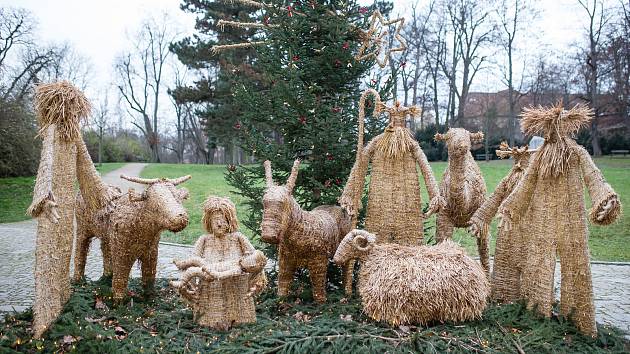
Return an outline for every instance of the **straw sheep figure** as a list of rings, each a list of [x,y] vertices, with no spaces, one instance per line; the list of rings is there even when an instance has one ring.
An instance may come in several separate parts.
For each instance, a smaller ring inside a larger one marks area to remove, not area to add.
[[[499,209],[507,229],[519,224],[527,225],[526,244],[526,258],[523,268],[521,295],[526,300],[528,308],[533,309],[546,316],[551,316],[553,299],[553,279],[557,256],[559,256],[561,271],[561,286],[560,313],[564,316],[572,315],[577,328],[584,334],[597,336],[588,244],[588,229],[584,195],[585,185],[593,203],[588,215],[592,224],[607,225],[615,221],[621,213],[621,204],[618,196],[606,181],[586,150],[571,138],[580,128],[586,126],[592,118],[593,110],[579,104],[569,110],[563,110],[562,103],[549,108],[526,108],[522,114],[521,129],[527,135],[543,135],[546,141],[537,151],[522,179]]]
[[[271,168],[271,164],[268,160],[264,162],[267,187],[263,197],[262,240],[268,243],[278,244],[278,260],[279,264],[278,291],[278,296],[286,296],[293,280],[295,271],[302,267],[308,269],[315,301],[322,303],[326,301],[326,278],[328,264],[341,240],[351,228],[351,218],[341,207],[337,206],[324,205],[317,207],[311,211],[304,211],[293,197],[292,193],[296,182],[300,160],[295,161],[285,186],[274,185]],[[346,293],[352,293],[352,267],[348,265],[343,267],[343,279]]]
[[[358,287],[365,313],[376,321],[384,321],[393,326],[404,324],[415,324],[424,325],[434,322],[460,322],[480,318],[485,307],[490,290],[488,280],[479,264],[465,254],[463,249],[449,239],[435,246],[406,246],[394,244],[377,244],[375,235],[363,230],[353,230],[343,239],[334,256],[334,261],[338,264],[345,264],[351,259],[360,259],[361,265],[358,280]]]
[[[436,222],[436,238],[438,242],[451,238],[455,227],[468,227],[470,219],[485,200],[486,189],[484,180],[479,168],[474,160],[470,151],[472,144],[483,141],[483,132],[471,133],[462,128],[450,128],[446,134],[435,134],[435,141],[445,141],[448,151],[448,164],[440,186],[440,194],[446,201],[446,206],[439,211]],[[487,226],[477,234],[477,245],[481,263],[487,274],[489,275],[489,248],[488,244],[489,230]]]
[[[524,237],[523,233],[528,232],[526,225],[516,225],[508,232],[503,225],[499,225],[496,243],[495,254],[491,280],[491,298],[496,301],[503,302],[512,302],[520,299],[520,294],[522,266],[526,256],[525,251]],[[501,158],[507,158],[511,156],[514,160],[513,167],[506,177],[502,179],[492,194],[475,213],[471,219],[469,231],[480,238],[483,230],[487,230],[500,205],[515,188],[517,184],[522,178],[529,164],[530,155],[534,152],[526,146],[518,148],[510,148],[504,141],[495,153]]]
[[[437,212],[444,202],[440,195],[432,170],[424,153],[410,131],[405,124],[405,119],[409,116],[416,116],[421,112],[417,106],[405,107],[398,102],[392,107],[387,107],[381,103],[378,93],[371,88],[362,94],[359,105],[359,135],[356,160],[339,201],[340,205],[345,208],[353,218],[353,227],[356,227],[358,213],[362,206],[361,202],[369,166],[371,163],[371,171],[365,229],[377,235],[377,243],[395,243],[405,245],[423,245],[424,219],[433,212]],[[373,139],[364,147],[363,138],[366,99],[369,94],[375,95],[375,117],[382,110],[387,111],[390,121],[384,132]],[[418,176],[418,167],[423,178],[430,198],[428,215],[423,215],[420,187]]]
[[[142,194],[138,194],[131,188],[126,195],[120,195],[112,201],[113,206],[96,210],[84,209],[83,191],[77,197],[77,236],[75,248],[75,266],[74,281],[80,280],[84,274],[86,259],[92,237],[101,237],[105,277],[112,275],[112,290],[114,299],[117,303],[124,298],[131,269],[136,260],[140,260],[143,285],[146,292],[152,292],[155,281],[160,233],[165,230],[176,232],[183,230],[188,224],[188,214],[181,202],[188,197],[188,192],[185,188],[179,189],[175,187],[191,178],[191,175],[172,179],[161,178],[150,179],[122,176],[121,178],[137,183],[144,184],[148,187]]]
[[[82,92],[67,81],[37,85],[35,95],[35,107],[40,128],[39,135],[43,139],[40,162],[33,195],[33,201],[27,212],[38,222],[35,257],[35,299],[33,307],[33,329],[35,338],[39,338],[60,313],[71,294],[70,277],[70,262],[74,230],[75,195],[74,185],[78,180],[80,188],[85,190],[88,207],[99,208],[107,206],[113,197],[98,176],[80,134],[80,121],[89,115],[91,107],[89,102]]]
[[[177,289],[184,299],[192,308],[196,322],[204,326],[226,329],[236,324],[256,322],[256,315],[253,297],[262,291],[267,282],[263,269],[267,261],[265,256],[254,248],[246,236],[239,232],[235,206],[229,199],[211,196],[204,202],[202,222],[207,234],[200,237],[195,244],[192,257],[185,260],[175,261],[176,266],[183,271],[180,281],[174,281],[170,284]]]

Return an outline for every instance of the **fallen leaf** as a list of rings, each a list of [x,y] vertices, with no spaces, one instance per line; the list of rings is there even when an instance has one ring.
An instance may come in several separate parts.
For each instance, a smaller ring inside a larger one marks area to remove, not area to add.
[[[346,304],[348,303],[348,299],[345,297],[343,298],[339,301],[341,304]]]
[[[340,315],[340,319],[343,321],[349,322],[352,321],[352,315],[342,315],[344,314]]]
[[[85,319],[87,322],[94,323],[103,321],[107,319],[107,318],[108,317],[104,316],[100,318],[97,318],[85,317]]]
[[[399,328],[402,332],[406,334],[410,333],[410,327],[405,325],[400,325]]]
[[[311,318],[311,316],[302,312],[303,311],[298,311],[300,312],[295,313],[292,317],[297,320],[303,322],[310,322]]]
[[[121,340],[125,339],[127,337],[127,333],[125,329],[120,326],[116,326],[114,330],[116,337],[116,339]]]

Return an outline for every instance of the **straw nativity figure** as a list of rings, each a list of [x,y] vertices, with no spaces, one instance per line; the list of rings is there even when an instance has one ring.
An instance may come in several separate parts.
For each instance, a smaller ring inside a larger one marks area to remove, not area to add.
[[[615,221],[621,213],[621,204],[618,196],[606,181],[586,150],[571,137],[592,119],[593,110],[579,104],[569,110],[564,110],[562,103],[549,108],[530,108],[523,111],[521,124],[522,130],[526,135],[544,135],[545,141],[534,156],[524,176],[515,189],[500,207],[504,225],[509,230],[516,224],[527,225],[526,250],[527,255],[523,268],[521,294],[530,309],[534,309],[546,316],[551,316],[553,299],[553,279],[557,256],[559,256],[561,269],[561,288],[560,313],[564,316],[571,315],[578,329],[585,334],[593,336],[597,335],[588,244],[588,230],[584,194],[584,185],[587,189],[593,204],[587,216],[593,224],[607,225]]]
[[[60,313],[71,294],[70,277],[70,263],[74,232],[75,194],[74,184],[78,181],[86,202],[85,208],[97,209],[108,206],[114,195],[100,179],[81,137],[80,122],[90,114],[91,106],[84,94],[67,81],[37,85],[35,93],[35,107],[40,128],[38,136],[43,140],[39,167],[33,194],[33,201],[26,212],[38,222],[35,257],[35,299],[33,307],[33,329],[35,338],[39,338]]]
[[[192,257],[185,260],[176,260],[175,264],[183,272],[179,281],[170,282],[192,308],[196,323],[218,329],[227,329],[236,324],[256,322],[256,317],[253,296],[258,294],[265,288],[267,281],[263,269],[266,263],[266,257],[254,248],[246,236],[239,232],[235,205],[227,198],[211,196],[204,201],[202,223],[207,233],[199,238],[195,244]]]
[[[509,232],[500,224],[496,240],[495,254],[491,279],[491,299],[500,302],[512,302],[520,299],[520,294],[522,267],[525,257],[524,233],[528,231],[526,225],[514,225]],[[520,147],[509,147],[506,142],[502,142],[496,153],[500,158],[513,158],[514,164],[508,175],[501,180],[492,194],[475,213],[470,220],[469,232],[480,238],[484,230],[488,230],[491,222],[498,210],[500,205],[516,187],[517,183],[522,179],[529,164],[530,156],[534,151],[528,149],[527,145]]]
[[[436,181],[425,154],[405,124],[405,119],[409,116],[415,117],[421,112],[417,106],[405,107],[398,102],[392,107],[388,107],[381,103],[378,93],[371,88],[363,93],[360,100],[359,123],[359,137],[356,160],[339,201],[340,205],[345,208],[353,218],[353,225],[355,227],[364,189],[365,180],[370,162],[372,167],[371,171],[365,229],[377,237],[376,243],[394,243],[411,246],[423,244],[423,220],[433,212],[437,212],[444,202],[439,193]],[[389,116],[389,123],[384,132],[373,139],[364,147],[363,137],[366,97],[371,94],[375,97],[375,117],[383,109]],[[430,198],[428,215],[422,214],[422,204],[417,166],[419,166]]]

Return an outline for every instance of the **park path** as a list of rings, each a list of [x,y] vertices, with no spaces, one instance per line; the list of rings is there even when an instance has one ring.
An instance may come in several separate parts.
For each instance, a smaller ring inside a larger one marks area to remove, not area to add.
[[[23,222],[0,224],[0,314],[16,311],[21,311],[31,306],[33,299],[34,282],[33,277],[36,223],[33,219]],[[612,325],[630,333],[630,264],[620,264],[596,262],[591,265],[597,321],[602,324]],[[179,246],[171,244],[159,243],[158,277],[176,277],[177,269],[172,263],[173,258],[181,258],[191,253],[190,246]],[[119,187],[124,191],[131,187],[139,191],[143,186],[120,179],[120,175],[138,176],[146,164],[128,164],[101,177],[105,182]],[[91,280],[100,277],[102,270],[102,262],[98,240],[92,243],[87,263],[86,274]],[[556,291],[559,291],[559,265],[556,270]],[[139,268],[134,266],[131,276],[140,277]]]
[[[34,282],[33,273],[37,222],[34,219],[20,222],[0,224],[0,315],[14,311],[22,311],[31,306],[34,299]],[[159,244],[158,277],[174,277],[177,271],[176,267],[172,263],[173,258],[183,258],[191,252],[190,246],[180,246],[169,244]],[[141,185],[124,180],[120,178],[121,173],[130,176],[138,176],[146,164],[136,163],[131,163],[102,176],[103,182],[120,187],[124,192],[129,188],[135,188],[138,192],[143,189]],[[99,242],[96,238],[92,243],[88,257],[86,268],[86,276],[92,279],[98,279],[102,273],[102,261]],[[132,268],[132,277],[140,277],[140,270],[137,265]]]

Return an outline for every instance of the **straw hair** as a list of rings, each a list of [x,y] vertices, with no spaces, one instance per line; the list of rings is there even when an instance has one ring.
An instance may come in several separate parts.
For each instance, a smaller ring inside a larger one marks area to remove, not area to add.
[[[210,221],[210,217],[214,211],[222,213],[228,223],[228,232],[232,233],[238,231],[238,222],[236,214],[236,208],[231,199],[213,196],[209,196],[205,201],[203,205],[203,209],[202,224],[205,231],[211,233],[212,229]]]
[[[267,182],[267,188],[263,196],[263,219],[261,225],[261,237],[264,242],[278,245],[279,274],[278,279],[278,296],[286,296],[297,269],[304,268],[308,269],[313,288],[313,296],[316,301],[321,303],[326,301],[326,280],[328,263],[344,235],[351,229],[351,217],[339,206],[326,205],[320,206],[310,211],[303,210],[291,194],[298,174],[299,160],[295,160],[286,186],[276,186],[271,179],[271,164],[268,160],[264,162]],[[352,283],[352,266],[344,266],[344,283],[346,291],[351,291]]]
[[[384,111],[389,115],[390,123],[384,132],[373,139],[364,147],[359,145],[355,162],[338,203],[352,216],[352,226],[356,228],[359,212],[362,208],[362,198],[365,188],[365,181],[371,164],[371,170],[367,210],[365,222],[366,230],[377,235],[377,243],[395,243],[407,245],[421,245],[423,241],[423,220],[441,207],[444,203],[440,196],[433,173],[424,153],[405,125],[405,118],[409,115],[418,114],[419,110],[415,107],[405,107],[397,103],[392,107],[381,105],[376,92],[368,91],[363,93],[360,108],[364,106],[365,97],[369,94],[376,96],[377,112]],[[422,213],[422,203],[418,175],[419,171],[422,175],[430,198],[428,216]],[[359,123],[364,120],[364,115],[360,109]],[[361,133],[358,141],[363,142]],[[361,123],[358,131],[362,133]]]
[[[486,189],[484,180],[479,168],[474,160],[470,151],[471,145],[484,137],[481,132],[471,133],[463,128],[450,128],[446,134],[435,134],[435,141],[446,141],[449,156],[447,168],[440,184],[440,194],[444,197],[446,204],[440,211],[437,218],[436,238],[440,242],[451,238],[455,227],[468,227],[471,218],[485,200]],[[481,263],[489,276],[489,247],[488,243],[489,233],[489,226],[485,224],[477,236],[477,245]]]
[[[40,84],[36,86],[35,95],[35,107],[40,127],[39,134],[41,135],[50,125],[55,124],[57,132],[62,140],[67,141],[73,141],[81,138],[80,127],[80,120],[88,117],[91,111],[91,105],[83,93],[67,81],[63,81],[45,84]]]
[[[377,321],[382,321],[394,326],[405,324],[425,325],[436,322],[461,322],[480,318],[485,307],[490,290],[487,279],[479,264],[466,255],[463,249],[449,240],[434,246],[405,246],[393,244],[376,244],[376,235],[360,230],[353,230],[344,238],[334,257],[335,262],[342,264],[351,259],[361,259],[361,268],[359,273],[358,290],[362,300],[363,310],[367,315]]]
[[[137,260],[141,263],[143,287],[148,291],[152,290],[156,274],[160,234],[165,230],[179,232],[188,225],[188,214],[182,203],[188,196],[188,191],[183,188],[177,188],[167,179],[158,179],[156,183],[146,184],[147,188],[140,194],[131,189],[124,193],[110,185],[108,193],[115,196],[110,205],[96,210],[87,206],[82,191],[77,197],[77,234],[75,246],[75,265],[74,280],[80,280],[84,275],[87,256],[91,241],[95,237],[100,237],[103,256],[104,276],[112,276],[112,289],[114,301],[119,302],[125,297],[129,275],[133,265]],[[179,178],[174,181],[187,180],[187,178]]]
[[[258,295],[268,283],[263,270],[267,260],[263,253],[256,250],[245,236],[237,230],[236,208],[228,198],[209,196],[204,204],[203,209],[204,214],[203,221],[207,234],[200,237],[195,244],[193,254],[187,259],[173,261],[182,272],[180,279],[170,283],[178,291],[187,304],[191,307],[196,322],[201,325],[224,330],[236,324],[256,322],[256,317],[253,296]],[[209,221],[210,215],[219,211],[223,217],[215,230]],[[221,227],[227,224],[228,228]]]
[[[528,229],[523,233],[526,259],[522,267],[521,294],[529,309],[534,309],[545,316],[550,316],[554,300],[553,281],[556,258],[560,259],[561,281],[560,313],[564,316],[571,316],[577,328],[585,335],[597,336],[588,245],[588,227],[584,193],[585,185],[592,201],[592,209],[588,215],[595,224],[607,224],[613,222],[621,213],[621,205],[618,196],[606,181],[586,150],[567,135],[588,121],[587,109],[581,108],[563,113],[559,104],[548,109],[529,110],[523,130],[543,129],[546,141],[536,154],[522,179],[500,207],[504,228],[514,229],[522,225]]]

